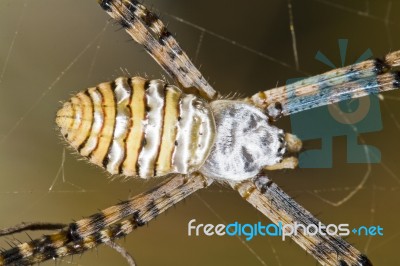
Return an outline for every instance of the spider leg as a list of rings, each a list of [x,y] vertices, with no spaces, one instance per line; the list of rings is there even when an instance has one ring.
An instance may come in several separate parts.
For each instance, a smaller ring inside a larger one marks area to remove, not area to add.
[[[98,0],[99,4],[110,16],[121,24],[127,32],[135,41],[144,46],[146,50],[153,58],[170,76],[176,80],[185,88],[195,88],[199,91],[200,95],[210,100],[218,98],[218,93],[212,88],[199,71],[193,64],[163,23],[156,14],[152,13],[144,6],[135,0]]]
[[[288,234],[289,228],[284,226],[296,223],[305,227],[312,225],[322,228],[323,224],[310,213],[301,206],[282,190],[266,176],[262,175],[251,180],[247,180],[241,183],[231,183],[230,185],[239,192],[242,197],[277,225],[281,224],[282,233]],[[368,258],[352,246],[337,235],[328,235],[326,228],[314,235],[304,234],[304,229],[298,228],[297,233],[290,236],[294,241],[323,265],[357,265],[370,266],[372,265]]]
[[[289,133],[285,133],[285,135],[286,149],[288,153],[297,153],[301,151],[302,147],[302,142],[296,135]]]
[[[58,257],[63,257],[77,254],[81,254],[88,250],[96,247],[101,244],[112,245],[116,239],[126,236],[134,230],[143,225],[138,223],[136,215],[129,218],[104,228],[99,231],[81,238],[80,241],[70,242],[60,247],[54,248],[54,253],[56,253]],[[120,252],[123,257],[127,259],[128,262],[131,266],[131,262],[133,259],[127,251],[120,247],[118,252]],[[33,258],[30,260],[39,261],[43,261],[51,258],[42,259],[42,254],[33,255]]]
[[[275,170],[289,169],[293,169],[297,168],[298,164],[298,160],[297,158],[292,156],[293,157],[287,157],[282,159],[282,161],[273,165],[267,166],[263,169],[270,171]]]
[[[384,60],[378,59],[365,61],[342,68],[332,70],[323,74],[311,77],[280,87],[260,92],[245,100],[267,111],[268,116],[274,119],[310,109],[346,100],[397,89],[400,87],[400,74],[393,69],[400,66],[400,50],[387,55]]]
[[[66,227],[67,225],[68,224],[56,223],[43,223],[39,222],[27,223],[22,223],[8,228],[0,229],[0,237],[22,232],[27,231],[48,230],[58,230]]]
[[[45,261],[50,259],[62,257],[75,254],[79,254],[85,251],[105,242],[109,242],[128,234],[138,227],[147,223],[169,208],[194,192],[210,185],[213,182],[199,174],[195,173],[190,175],[175,175],[155,188],[147,192],[134,197],[104,210],[89,217],[70,224],[64,229],[60,231],[20,245],[0,253],[0,265],[7,265],[11,264],[22,265],[33,264]],[[123,220],[120,224],[116,222]]]

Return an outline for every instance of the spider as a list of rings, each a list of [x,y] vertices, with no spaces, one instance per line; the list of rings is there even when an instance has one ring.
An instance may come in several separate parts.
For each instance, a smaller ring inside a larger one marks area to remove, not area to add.
[[[103,243],[109,244],[150,221],[167,209],[199,189],[207,187],[213,182],[224,182],[239,192],[242,197],[274,222],[310,224],[319,224],[318,220],[286,194],[267,177],[267,171],[288,168],[295,168],[297,164],[295,154],[301,150],[301,141],[293,135],[284,132],[272,125],[280,117],[351,98],[355,98],[398,88],[400,84],[398,73],[392,70],[400,64],[400,52],[389,53],[383,60],[371,60],[303,80],[286,87],[281,87],[258,93],[249,98],[232,100],[224,99],[209,85],[156,15],[136,1],[112,0],[99,1],[102,8],[121,24],[135,41],[143,45],[149,53],[180,86],[176,87],[159,80],[148,80],[136,77],[130,78],[120,78],[112,82],[103,83],[76,95],[58,112],[57,122],[66,140],[82,154],[111,173],[138,176],[145,178],[168,175],[168,179],[154,189],[68,225],[36,224],[15,227],[3,231],[3,235],[29,229],[62,229],[58,232],[17,246],[0,254],[0,264],[30,264],[83,252]],[[301,232],[292,239],[323,265],[372,265],[368,258],[339,237],[320,234],[313,236],[307,236]],[[128,138],[135,133],[146,131],[146,136]],[[123,145],[136,148],[134,153],[129,154]],[[110,131],[106,134],[97,133],[95,129]],[[157,132],[169,132],[168,136]],[[123,133],[117,136],[117,129]],[[181,132],[193,132],[188,135]],[[124,132],[128,127],[131,132]]]

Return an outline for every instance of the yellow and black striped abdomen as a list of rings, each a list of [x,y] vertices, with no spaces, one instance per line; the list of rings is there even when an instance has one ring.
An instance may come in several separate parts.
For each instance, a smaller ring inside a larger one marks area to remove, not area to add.
[[[208,104],[201,99],[194,95],[182,93],[179,89],[160,80],[148,80],[138,77],[132,78],[119,78],[112,82],[102,83],[97,86],[77,94],[64,104],[57,114],[56,122],[66,140],[82,155],[86,157],[93,163],[102,167],[112,174],[123,174],[127,176],[138,176],[145,178],[156,176],[161,176],[171,173],[180,173],[185,174],[199,169],[206,159],[214,142],[215,130],[214,119]]]

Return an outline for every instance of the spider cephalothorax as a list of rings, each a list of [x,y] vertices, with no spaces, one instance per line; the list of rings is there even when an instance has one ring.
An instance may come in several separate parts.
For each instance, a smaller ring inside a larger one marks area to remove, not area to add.
[[[253,177],[257,174],[265,167],[277,164],[282,161],[286,148],[283,130],[277,128],[269,123],[269,119],[262,111],[255,107],[242,101],[226,100],[218,100],[211,103],[211,107],[213,112],[216,123],[216,140],[212,148],[211,153],[200,170],[204,175],[214,178],[239,181]]]

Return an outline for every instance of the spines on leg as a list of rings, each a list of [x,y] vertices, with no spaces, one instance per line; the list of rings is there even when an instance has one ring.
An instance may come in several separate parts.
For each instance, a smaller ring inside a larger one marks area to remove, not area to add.
[[[75,254],[79,254],[100,244],[117,239],[128,234],[138,227],[147,223],[169,208],[194,192],[210,185],[213,182],[199,174],[193,174],[189,176],[181,175],[176,175],[165,181],[157,187],[145,193],[139,195],[127,201],[123,201],[118,204],[93,215],[70,224],[64,229],[51,235],[47,235],[29,242],[20,244],[10,249],[0,253],[0,265],[28,265],[42,262],[47,260]]]
[[[284,86],[260,92],[245,100],[250,102],[257,106],[268,111],[279,102],[281,107],[280,114],[284,116],[310,109],[346,100],[397,89],[400,87],[399,74],[394,69],[400,65],[400,50],[387,55],[384,60],[378,59],[367,60],[356,64],[332,70],[322,74],[304,79]],[[275,116],[272,112],[270,116]]]
[[[145,49],[170,76],[176,80],[186,88],[196,88],[203,97],[207,99],[214,99],[218,98],[218,93],[213,89],[200,72],[193,64],[163,23],[156,14],[148,10],[145,6],[134,0],[98,0],[100,6],[126,30],[136,42],[144,46]]]
[[[290,237],[308,253],[314,257],[321,265],[344,266],[373,266],[368,258],[336,234],[328,234],[325,226],[309,212],[302,207],[267,177],[260,175],[252,180],[248,180],[241,183],[231,183],[232,187],[239,192],[242,197],[276,224],[281,223],[281,226],[294,223],[306,227],[310,225],[317,227],[319,224],[321,227],[316,234],[305,234],[304,230],[299,226],[297,233],[293,233]]]

